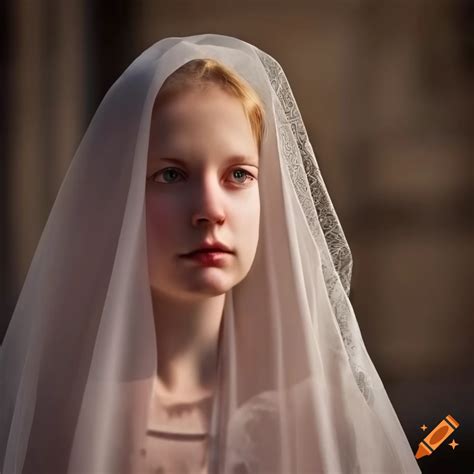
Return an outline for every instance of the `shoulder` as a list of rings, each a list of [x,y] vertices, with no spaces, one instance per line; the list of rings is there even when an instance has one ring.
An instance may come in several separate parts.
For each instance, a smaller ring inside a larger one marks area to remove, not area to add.
[[[293,385],[288,389],[280,392],[274,391],[267,391],[259,393],[248,400],[236,410],[230,420],[228,427],[227,450],[230,457],[230,464],[235,470],[237,466],[244,472],[278,472],[278,465],[279,461],[278,454],[281,444],[282,422],[281,415],[284,411],[290,428],[304,421],[305,416],[310,408],[312,399],[311,380],[307,379],[303,382]],[[287,434],[292,437],[292,432]]]
[[[227,436],[227,463],[231,467],[230,472],[262,472],[263,468],[267,469],[271,467],[263,465],[269,458],[274,450],[278,428],[278,406],[277,391],[266,391],[254,396],[248,400],[235,411],[229,421]]]

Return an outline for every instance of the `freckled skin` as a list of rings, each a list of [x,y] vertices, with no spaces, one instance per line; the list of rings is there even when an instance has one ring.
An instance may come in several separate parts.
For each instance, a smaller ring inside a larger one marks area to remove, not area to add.
[[[162,107],[155,108],[152,118],[147,171],[146,206],[147,243],[150,284],[169,296],[181,300],[192,301],[224,293],[244,279],[251,267],[256,253],[259,232],[260,204],[258,181],[258,147],[242,105],[239,100],[215,85],[203,91],[186,91]],[[226,258],[224,267],[205,267],[178,257],[193,250],[206,238],[216,239],[232,249],[234,254]],[[230,165],[228,159],[236,154],[248,157]],[[183,165],[161,160],[165,157],[183,160]]]

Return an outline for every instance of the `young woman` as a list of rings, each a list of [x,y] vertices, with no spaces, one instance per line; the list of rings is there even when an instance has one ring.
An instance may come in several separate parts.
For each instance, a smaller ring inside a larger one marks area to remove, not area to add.
[[[159,92],[153,108],[147,170],[146,200],[148,257],[151,293],[153,303],[157,352],[157,375],[151,401],[147,445],[140,451],[150,474],[160,467],[166,472],[198,472],[205,462],[213,394],[217,377],[218,342],[226,294],[246,277],[253,263],[258,245],[260,210],[258,179],[259,165],[259,151],[264,130],[263,107],[254,91],[225,66],[213,59],[194,59],[182,66],[168,77]]]
[[[4,473],[271,473],[420,473],[411,448],[365,347],[348,297],[352,264],[350,251],[326,189],[289,85],[279,64],[265,52],[237,38],[212,34],[163,39],[142,53],[112,86],[98,109],[66,175],[35,254],[0,353],[0,464]]]

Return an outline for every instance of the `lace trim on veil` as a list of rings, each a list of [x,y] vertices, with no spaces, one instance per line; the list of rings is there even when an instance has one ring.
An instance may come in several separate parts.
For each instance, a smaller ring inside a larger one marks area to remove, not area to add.
[[[363,351],[354,338],[361,342],[361,337],[349,299],[350,286],[352,270],[352,255],[340,223],[322,177],[300,113],[286,77],[279,63],[263,51],[256,49],[257,54],[266,71],[273,89],[279,100],[276,107],[279,120],[279,134],[282,138],[281,146],[292,181],[312,234],[320,250],[323,273],[330,301],[338,323],[355,381],[364,397],[370,405],[373,401],[373,391],[371,379],[362,367]]]

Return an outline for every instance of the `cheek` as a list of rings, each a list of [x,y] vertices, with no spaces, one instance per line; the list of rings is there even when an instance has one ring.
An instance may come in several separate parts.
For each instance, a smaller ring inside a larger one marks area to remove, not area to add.
[[[259,195],[258,188],[256,188],[254,193],[250,196],[247,202],[240,208],[245,211],[242,214],[243,218],[249,223],[247,225],[258,226],[260,217],[260,199]]]
[[[234,210],[234,216],[238,225],[241,235],[241,237],[245,239],[247,245],[254,246],[254,241],[258,233],[260,222],[260,201],[258,191],[248,198],[245,203],[240,203]]]
[[[177,230],[177,219],[180,214],[173,204],[163,199],[159,199],[155,196],[147,197],[146,207],[147,236],[149,241],[149,245],[160,242],[160,244],[166,246],[166,244],[176,238]]]

